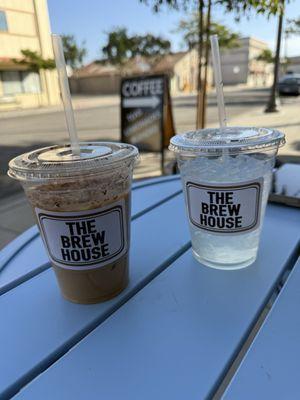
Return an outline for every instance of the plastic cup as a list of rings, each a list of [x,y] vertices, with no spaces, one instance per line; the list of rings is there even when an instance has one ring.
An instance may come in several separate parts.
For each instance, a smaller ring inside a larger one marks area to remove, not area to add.
[[[73,156],[69,145],[46,147],[19,156],[10,161],[8,174],[21,182],[36,217],[42,238],[46,247],[62,293],[65,298],[75,303],[94,303],[107,300],[119,294],[128,284],[128,258],[130,239],[130,219],[131,187],[133,167],[138,154],[136,147],[124,143],[93,142],[89,143],[80,143],[80,157]]]
[[[193,254],[198,261],[207,266],[219,269],[237,269],[245,267],[253,263],[256,259],[264,214],[272,179],[272,172],[278,148],[285,143],[284,134],[278,131],[264,128],[240,127],[230,127],[219,129],[206,129],[173,136],[169,149],[175,152],[181,176],[191,236]]]

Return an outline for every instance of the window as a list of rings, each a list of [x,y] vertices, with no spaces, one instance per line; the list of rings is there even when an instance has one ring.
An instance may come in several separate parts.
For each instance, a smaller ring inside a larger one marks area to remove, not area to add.
[[[2,73],[3,91],[5,95],[9,95],[22,93],[22,84],[21,80],[20,73],[19,71],[4,71]]]
[[[41,93],[40,79],[39,74],[35,72],[25,71],[3,71],[1,74],[3,86],[4,95],[11,95],[23,93]]]
[[[0,31],[4,32],[8,31],[8,27],[7,23],[6,16],[5,12],[0,10]]]

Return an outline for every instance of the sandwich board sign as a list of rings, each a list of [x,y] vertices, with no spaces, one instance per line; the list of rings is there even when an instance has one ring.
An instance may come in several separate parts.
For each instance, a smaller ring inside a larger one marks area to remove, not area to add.
[[[162,172],[164,165],[164,149],[168,146],[170,138],[174,135],[174,127],[169,89],[168,78],[166,75],[147,75],[127,78],[122,79],[121,86],[121,140],[126,143],[136,145],[140,151],[161,153],[161,160]]]

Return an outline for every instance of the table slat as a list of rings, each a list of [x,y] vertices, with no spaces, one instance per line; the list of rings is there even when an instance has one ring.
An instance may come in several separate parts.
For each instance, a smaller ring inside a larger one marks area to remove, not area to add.
[[[0,252],[0,295],[49,267],[49,260],[41,239],[38,233],[37,225],[26,231]],[[150,180],[146,182],[140,182],[136,184],[133,189],[132,204],[132,217],[135,218],[139,216],[150,208],[154,207],[166,199],[175,194],[181,189],[181,185],[179,177],[170,177],[172,178]],[[8,264],[1,270],[5,263]],[[11,258],[12,254],[15,257]],[[19,248],[21,251],[17,252]]]
[[[0,297],[0,312],[1,318],[0,341],[1,350],[0,365],[1,372],[0,377],[0,398],[8,396],[18,390],[24,383],[33,378],[42,370],[67,351],[71,347],[119,307],[184,251],[189,247],[189,236],[184,207],[183,195],[180,194],[143,215],[132,222],[132,236],[130,274],[130,285],[126,290],[113,300],[98,305],[78,305],[67,302],[60,295],[52,269],[43,272],[6,293]]]
[[[234,399],[252,400],[253,399],[270,399],[274,400],[291,399],[296,399],[300,398],[300,388],[299,384],[300,380],[299,364],[300,356],[300,315],[299,311],[300,297],[300,262],[299,260],[273,307],[234,377],[223,398],[227,400]]]
[[[113,400],[194,399],[202,399],[209,398],[217,388],[273,291],[284,270],[294,262],[299,235],[299,210],[270,205],[267,210],[259,255],[255,264],[248,268],[236,271],[219,271],[199,265],[193,258],[190,251],[184,254],[109,318],[86,337],[75,347],[27,386],[17,395],[17,399],[84,399],[89,398]],[[154,249],[154,253],[167,245],[167,241],[162,239],[160,247]],[[174,214],[180,213],[179,204],[172,209]],[[177,229],[181,231],[182,227],[178,220]]]

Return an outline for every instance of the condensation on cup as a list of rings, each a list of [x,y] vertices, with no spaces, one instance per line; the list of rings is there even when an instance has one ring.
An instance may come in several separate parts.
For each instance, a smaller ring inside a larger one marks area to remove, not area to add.
[[[104,142],[79,143],[81,156],[73,156],[70,145],[43,148],[19,156],[9,162],[9,175],[20,181],[35,214],[41,234],[63,295],[68,300],[79,303],[94,303],[107,300],[119,294],[128,284],[128,272],[129,264],[131,187],[133,167],[138,155],[137,148],[129,144]]]
[[[285,143],[284,134],[278,131],[265,128],[241,127],[229,127],[220,129],[205,129],[174,136],[171,140],[169,149],[175,152],[181,176],[191,236],[193,253],[196,259],[201,263],[207,266],[219,269],[239,269],[250,265],[256,260],[264,215],[272,179],[272,172],[278,148]]]

